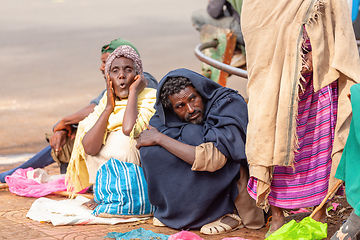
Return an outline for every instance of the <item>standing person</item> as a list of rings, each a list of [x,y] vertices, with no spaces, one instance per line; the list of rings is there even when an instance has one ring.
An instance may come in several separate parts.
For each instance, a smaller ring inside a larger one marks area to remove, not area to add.
[[[149,129],[142,132],[138,140],[137,146],[140,150],[142,164],[148,185],[150,203],[157,207],[153,225],[166,226],[177,229],[192,229],[201,228],[200,232],[206,234],[217,234],[231,231],[244,226],[254,229],[260,229],[264,224],[264,218],[263,211],[255,206],[255,202],[248,194],[246,188],[248,173],[245,152],[245,137],[247,122],[247,108],[244,99],[234,90],[226,88],[199,74],[187,69],[178,69],[168,73],[161,81],[158,89],[155,115],[151,118]]]
[[[60,166],[60,171],[63,175],[66,171],[66,170],[71,154],[73,142],[76,132],[76,127],[78,123],[90,114],[99,103],[106,89],[100,93],[98,97],[92,100],[89,105],[78,111],[61,119],[54,127],[53,130],[54,134],[49,139],[49,145],[42,150],[27,161],[19,166],[0,174],[0,182],[5,183],[5,177],[11,174],[20,168],[24,169],[30,167],[35,168],[43,168],[55,162],[54,158]],[[101,49],[101,63],[100,70],[105,78],[105,62],[108,56],[118,47],[122,45],[128,45],[132,47],[137,51],[134,45],[130,42],[122,38],[118,38],[105,45]],[[156,89],[158,82],[151,74],[144,72],[144,76],[149,82],[148,87]]]
[[[203,26],[208,24],[217,27],[232,30],[236,35],[236,46],[234,55],[230,64],[235,67],[240,67],[246,63],[244,48],[245,43],[242,34],[240,21],[241,17],[242,0],[209,0],[206,10],[202,9],[197,10],[193,13],[191,17],[192,23],[196,30],[200,31]]]
[[[243,5],[242,20],[242,29],[246,45],[249,80],[248,84],[249,106],[249,122],[247,134],[246,151],[250,167],[250,179],[248,185],[248,190],[251,196],[257,200],[257,205],[267,210],[271,204],[272,216],[271,226],[267,236],[282,226],[284,222],[283,208],[295,208],[315,206],[319,204],[335,183],[334,175],[342,153],[348,133],[351,116],[351,107],[346,95],[353,84],[360,81],[360,61],[346,0],[300,0],[279,2],[275,0],[257,1],[245,0]],[[325,205],[313,218],[318,221],[325,222]]]
[[[335,175],[336,178],[345,182],[346,188],[346,197],[347,201],[351,206],[354,209],[346,221],[340,228],[331,238],[331,240],[356,240],[360,239],[360,184],[359,186],[360,178],[359,172],[360,164],[360,146],[359,141],[360,133],[359,129],[360,119],[360,84],[356,84],[351,87],[351,93],[352,117],[350,127],[349,135],[347,139],[343,154]]]
[[[156,89],[146,88],[148,82],[144,76],[140,57],[134,49],[126,44],[115,49],[106,60],[105,71],[107,89],[99,104],[90,115],[79,123],[73,150],[66,175],[68,192],[78,192],[94,183],[95,200],[84,204],[92,209],[96,207],[95,214],[104,213],[118,215],[134,214],[132,204],[139,204],[139,212],[135,214],[144,214],[142,204],[148,203],[146,195],[146,182],[138,179],[143,179],[143,174],[139,166],[141,165],[139,152],[135,146],[137,137],[146,127],[155,111],[154,106],[156,98]],[[138,181],[142,182],[138,200],[133,193],[138,191]],[[155,209],[148,204],[148,215]],[[129,194],[128,198],[129,202],[123,203],[125,194]],[[124,181],[120,180],[124,177],[123,173],[130,172]],[[135,169],[132,175],[129,169]],[[120,210],[120,206],[125,208]]]

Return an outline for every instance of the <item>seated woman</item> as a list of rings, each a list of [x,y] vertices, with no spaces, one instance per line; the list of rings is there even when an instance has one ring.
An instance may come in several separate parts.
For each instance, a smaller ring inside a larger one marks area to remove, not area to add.
[[[89,116],[79,123],[73,151],[67,171],[67,179],[68,191],[74,193],[94,184],[95,200],[84,205],[92,209],[96,208],[94,212],[95,216],[101,213],[120,215],[141,215],[153,213],[155,209],[149,203],[147,197],[147,188],[140,165],[140,155],[135,146],[136,142],[134,139],[144,130],[155,111],[153,107],[156,99],[156,90],[146,87],[149,83],[143,75],[142,64],[140,57],[132,47],[125,45],[119,47],[107,57],[105,69],[107,90],[99,104]],[[135,204],[139,210],[130,211],[130,207]],[[131,192],[132,196],[124,197],[124,192]]]

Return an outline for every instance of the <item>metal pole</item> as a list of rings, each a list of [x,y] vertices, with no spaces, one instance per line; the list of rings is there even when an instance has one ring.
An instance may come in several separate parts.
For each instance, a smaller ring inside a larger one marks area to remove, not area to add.
[[[217,39],[212,41],[198,44],[195,49],[195,56],[201,61],[205,63],[222,71],[224,71],[230,74],[233,74],[244,78],[248,78],[248,76],[247,71],[242,69],[231,66],[218,61],[211,58],[202,53],[201,51],[208,48],[216,48],[219,43]],[[360,47],[360,40],[356,40],[358,46]]]
[[[222,71],[245,78],[249,78],[248,77],[247,71],[239,68],[234,67],[213,59],[207,56],[201,52],[203,50],[207,48],[216,48],[219,43],[217,39],[212,41],[198,44],[195,49],[195,56],[201,61],[205,63]]]

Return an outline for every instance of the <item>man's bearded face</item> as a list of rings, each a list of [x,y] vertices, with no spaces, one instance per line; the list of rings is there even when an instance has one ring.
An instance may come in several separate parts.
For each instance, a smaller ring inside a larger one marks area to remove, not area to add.
[[[203,122],[204,106],[203,101],[201,95],[191,86],[189,86],[183,89],[178,93],[176,93],[168,97],[175,113],[184,121],[195,124],[200,124]]]

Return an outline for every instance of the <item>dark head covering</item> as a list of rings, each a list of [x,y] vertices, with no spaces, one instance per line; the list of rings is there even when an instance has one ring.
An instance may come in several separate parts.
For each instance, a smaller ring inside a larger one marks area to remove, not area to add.
[[[131,46],[137,53],[140,56],[139,52],[133,44],[127,40],[120,38],[119,38],[110,42],[110,44],[104,45],[101,50],[102,55],[103,54],[107,52],[111,53],[117,48],[120,46],[125,45]]]
[[[193,71],[184,68],[171,71],[166,75],[162,79],[159,83],[157,94],[156,110],[157,110],[156,114],[160,120],[164,127],[179,127],[190,123],[183,122],[172,110],[164,109],[160,99],[160,92],[163,85],[169,77],[185,77],[189,79],[193,85],[201,95],[204,103],[204,142],[214,142],[215,146],[228,158],[231,158],[237,160],[246,158],[245,153],[245,139],[246,127],[248,122],[247,113],[247,105],[242,96],[238,94],[235,90],[224,87],[206,77],[203,76]],[[222,101],[223,105],[215,104],[225,97],[228,101]],[[236,100],[236,103],[228,104]]]

